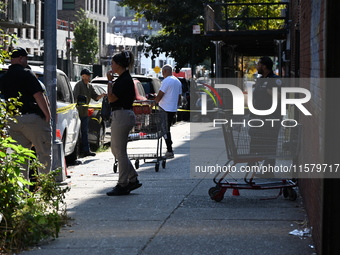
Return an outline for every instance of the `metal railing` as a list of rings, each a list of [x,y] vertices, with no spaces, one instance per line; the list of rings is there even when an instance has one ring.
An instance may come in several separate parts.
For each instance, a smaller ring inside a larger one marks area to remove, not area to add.
[[[288,10],[289,6],[288,3],[283,2],[279,3],[250,3],[252,4],[244,3],[217,3],[207,4],[205,7],[205,34],[212,34],[218,32],[253,31],[276,30],[284,30],[287,28],[288,20]]]
[[[9,0],[6,2],[6,7],[5,11],[0,14],[0,24],[5,27],[6,27],[6,23],[8,27],[25,27],[29,28],[35,26],[35,4],[33,4],[29,2],[21,0]]]

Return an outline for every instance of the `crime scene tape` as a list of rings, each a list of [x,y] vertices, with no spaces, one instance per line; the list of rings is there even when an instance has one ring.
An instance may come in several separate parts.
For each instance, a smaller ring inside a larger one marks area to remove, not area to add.
[[[57,114],[63,114],[69,111],[70,110],[75,108],[76,106],[76,104],[70,104],[70,105],[62,107],[56,109]]]

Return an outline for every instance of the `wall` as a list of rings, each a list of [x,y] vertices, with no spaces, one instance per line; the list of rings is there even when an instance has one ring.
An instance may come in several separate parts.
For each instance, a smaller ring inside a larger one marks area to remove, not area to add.
[[[301,50],[299,52],[295,51],[292,60],[299,60],[299,64],[295,62],[292,70],[297,70],[295,64],[300,67],[299,72],[300,78],[310,78],[299,84],[310,91],[312,96],[311,100],[306,106],[313,115],[309,116],[300,115],[299,118],[303,128],[301,155],[299,159],[299,164],[321,163],[324,162],[323,156],[324,154],[324,141],[325,125],[324,127],[325,105],[324,101],[325,95],[325,85],[320,82],[320,78],[325,78],[325,0],[305,0],[297,1],[293,0],[291,4],[296,8],[300,1],[300,13],[298,23],[300,30],[300,35],[295,37],[297,43],[299,43],[299,47],[294,47]],[[310,225],[313,228],[312,233],[318,251],[320,252],[322,248],[322,242],[323,192],[323,179],[299,179],[299,185],[300,191],[303,197],[305,207],[307,211]],[[299,59],[295,58],[296,54],[300,55]],[[300,43],[297,41],[300,36]]]

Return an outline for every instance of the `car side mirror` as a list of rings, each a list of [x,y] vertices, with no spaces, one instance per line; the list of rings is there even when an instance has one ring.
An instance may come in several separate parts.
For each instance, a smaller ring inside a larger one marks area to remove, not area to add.
[[[85,105],[87,101],[87,96],[83,95],[78,95],[77,100],[77,105]]]

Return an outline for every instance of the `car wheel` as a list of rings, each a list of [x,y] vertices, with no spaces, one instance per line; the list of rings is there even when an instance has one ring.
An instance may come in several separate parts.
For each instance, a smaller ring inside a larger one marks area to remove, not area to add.
[[[93,150],[95,151],[99,149],[100,147],[104,145],[105,133],[105,129],[104,124],[102,124],[96,138],[96,142],[93,146]]]
[[[70,163],[74,163],[78,158],[80,154],[80,144],[81,140],[80,139],[80,134],[78,138],[73,152],[69,155],[65,157],[67,162]]]

